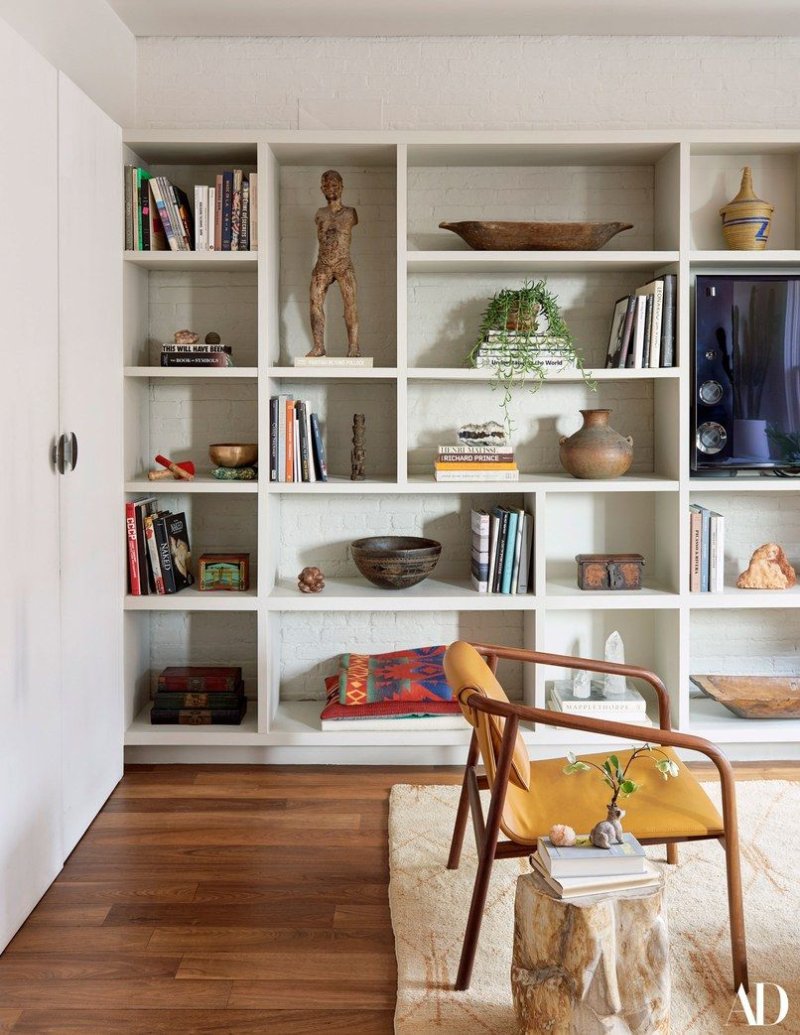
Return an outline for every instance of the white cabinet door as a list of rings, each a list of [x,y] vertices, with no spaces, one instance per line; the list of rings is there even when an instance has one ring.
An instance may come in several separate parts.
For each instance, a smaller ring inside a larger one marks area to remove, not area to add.
[[[122,605],[124,570],[124,507],[121,487],[122,455],[122,235],[123,189],[121,129],[62,73],[59,78],[59,266],[61,431],[77,442],[77,463],[60,478],[61,545],[61,617],[64,834],[64,856],[72,850],[123,774]]]
[[[61,831],[61,730],[60,726],[58,478],[51,463],[51,449],[58,424],[57,138],[57,72],[0,19],[0,241],[0,297],[2,301],[3,343],[1,364],[0,440],[3,450],[0,484],[0,821],[0,950],[5,946],[58,873],[63,861]]]

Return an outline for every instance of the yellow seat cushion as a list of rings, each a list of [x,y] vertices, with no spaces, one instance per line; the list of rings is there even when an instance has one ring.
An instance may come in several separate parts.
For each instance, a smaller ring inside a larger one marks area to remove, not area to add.
[[[578,834],[587,834],[598,821],[605,819],[611,791],[595,770],[568,775],[562,772],[568,761],[564,757],[531,762],[530,785],[527,792],[510,781],[504,806],[501,830],[515,842],[534,845],[538,837],[547,835],[555,823],[569,824]],[[670,748],[664,752],[679,766],[679,776],[665,781],[655,767],[654,760],[664,757],[656,753],[638,757],[627,775],[641,786],[633,795],[618,802],[626,813],[622,821],[624,829],[640,840],[673,837],[720,836],[723,832],[722,819],[697,780]],[[609,754],[579,755],[580,759],[601,765]],[[632,751],[615,752],[623,768],[629,759]]]

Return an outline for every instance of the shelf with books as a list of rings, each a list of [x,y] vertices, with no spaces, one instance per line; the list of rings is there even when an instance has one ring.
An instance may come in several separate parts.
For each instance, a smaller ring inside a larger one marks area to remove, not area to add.
[[[615,272],[647,272],[677,263],[678,251],[519,251],[467,251],[453,250],[431,251],[410,251],[407,257],[407,272],[416,274],[429,273],[453,274],[462,273],[501,273],[534,274],[590,272],[594,271]]]
[[[415,586],[395,591],[378,588],[362,578],[326,578],[325,590],[317,594],[300,594],[295,581],[281,580],[267,597],[267,609],[271,611],[326,611],[346,608],[355,611],[417,611],[421,610],[482,611],[488,608],[521,611],[535,610],[537,598],[532,594],[479,593],[470,584],[468,579],[440,578],[432,576]]]
[[[124,261],[132,266],[151,271],[181,271],[226,272],[250,270],[255,271],[257,267],[257,252],[181,252],[159,251],[154,252],[124,251]]]
[[[145,478],[132,479],[126,482],[124,488],[126,493],[149,494],[160,494],[167,493],[179,495],[184,494],[256,494],[258,490],[258,481],[229,481],[217,479],[209,475],[200,474],[191,481],[183,480],[163,480],[152,482]]]
[[[258,607],[257,585],[253,582],[248,590],[232,592],[214,591],[202,591],[194,587],[189,587],[177,593],[165,595],[153,594],[146,596],[134,596],[127,594],[124,600],[124,610],[129,611],[256,611]]]
[[[237,367],[203,368],[190,368],[151,366],[125,366],[124,371],[125,378],[141,379],[152,381],[167,380],[171,381],[224,380],[255,380],[258,375],[258,368],[249,366]]]
[[[147,703],[137,714],[126,729],[124,741],[126,747],[145,746],[252,746],[265,744],[265,736],[258,733],[258,702],[254,699],[249,699],[246,713],[240,725],[153,725],[150,721],[151,702]]]

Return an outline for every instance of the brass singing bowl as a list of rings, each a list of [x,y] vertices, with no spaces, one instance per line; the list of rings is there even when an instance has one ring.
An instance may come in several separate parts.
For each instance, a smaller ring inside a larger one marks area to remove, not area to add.
[[[209,445],[209,456],[213,464],[220,467],[229,468],[238,468],[252,465],[258,461],[258,443],[239,444],[222,443]]]

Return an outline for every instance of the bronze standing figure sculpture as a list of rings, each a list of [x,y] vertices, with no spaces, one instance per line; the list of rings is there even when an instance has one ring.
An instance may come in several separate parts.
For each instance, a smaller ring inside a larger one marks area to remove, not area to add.
[[[315,216],[319,246],[318,257],[312,273],[310,289],[310,319],[314,345],[307,357],[322,357],[326,355],[324,342],[325,320],[324,301],[330,286],[337,281],[342,296],[348,341],[348,358],[360,357],[358,338],[358,319],[356,297],[356,279],[350,253],[352,230],[358,223],[358,217],[355,209],[342,204],[343,182],[341,175],[336,170],[328,170],[321,176],[321,189],[328,204],[318,209]]]

